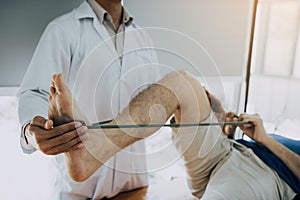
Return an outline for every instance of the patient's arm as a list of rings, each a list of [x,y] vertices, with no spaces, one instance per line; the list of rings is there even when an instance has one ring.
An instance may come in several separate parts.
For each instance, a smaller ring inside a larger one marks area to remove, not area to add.
[[[172,114],[175,113],[176,121],[184,123],[193,122],[199,122],[207,117],[210,112],[210,105],[204,90],[197,80],[185,72],[180,71],[171,73],[155,84],[143,91],[132,100],[129,104],[110,124],[140,124],[165,123]],[[109,159],[119,151],[139,140],[151,135],[160,128],[139,128],[137,129],[111,129],[89,130],[88,135],[90,136],[84,142],[85,148],[75,151],[65,153],[69,173],[72,179],[76,181],[84,181],[91,175]],[[64,120],[69,121],[70,119],[84,119],[83,116],[76,107],[76,102],[72,109],[67,106],[60,106],[63,104],[72,105],[72,97],[70,92],[65,85],[62,75],[54,75],[53,86],[50,90],[51,95],[49,99],[50,104],[49,109],[49,117],[55,121],[63,122]],[[60,110],[65,108],[69,110]]]
[[[290,150],[278,142],[267,134],[263,126],[263,123],[259,115],[255,114],[256,115],[241,114],[239,118],[240,120],[245,121],[249,121],[253,123],[251,124],[240,126],[244,133],[252,139],[262,144],[267,148],[285,163],[285,164],[298,178],[300,181],[300,156]]]

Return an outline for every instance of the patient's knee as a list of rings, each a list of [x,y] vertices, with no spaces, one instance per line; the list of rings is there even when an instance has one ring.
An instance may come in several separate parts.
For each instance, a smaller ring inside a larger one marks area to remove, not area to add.
[[[175,71],[169,74],[159,82],[164,86],[169,88],[176,96],[179,101],[181,113],[181,119],[187,119],[183,121],[200,121],[204,119],[209,115],[210,111],[210,104],[205,91],[198,80],[197,77],[186,71],[182,70],[178,71]]]

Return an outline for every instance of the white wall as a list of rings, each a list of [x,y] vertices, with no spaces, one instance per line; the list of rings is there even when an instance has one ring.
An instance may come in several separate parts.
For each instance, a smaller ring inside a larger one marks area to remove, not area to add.
[[[184,1],[180,0],[125,0],[124,4],[142,27],[158,27],[167,28],[181,32],[189,36],[205,47],[216,63],[222,75],[227,76],[241,76],[246,66],[247,52],[248,49],[253,0],[228,0],[224,1],[216,0],[188,0]],[[202,64],[208,68],[213,65],[204,55]],[[198,52],[190,51],[190,55]]]
[[[164,28],[161,32],[146,29],[154,42],[154,46],[167,48],[169,52],[157,51],[160,63],[176,69],[187,69],[207,81],[212,93],[221,99],[226,109],[239,112],[242,112],[244,104],[244,89],[246,66],[247,62],[254,1],[252,0],[228,0],[224,1],[216,0],[189,0],[185,1],[177,0],[125,0],[124,5],[134,17],[136,22],[143,27],[153,27]],[[171,51],[175,51],[178,55],[174,55]],[[191,63],[197,67],[190,67]]]

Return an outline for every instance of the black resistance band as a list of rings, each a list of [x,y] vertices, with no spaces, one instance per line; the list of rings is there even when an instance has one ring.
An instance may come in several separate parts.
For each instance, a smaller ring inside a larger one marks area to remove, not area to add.
[[[109,120],[91,124],[92,125],[86,125],[85,121],[75,120],[80,122],[89,129],[108,129],[127,128],[144,128],[163,127],[173,127],[177,128],[184,127],[203,126],[219,126],[230,125],[237,126],[246,124],[250,124],[252,123],[247,121],[231,122],[226,122],[206,123],[182,123],[162,124],[125,124],[111,125],[107,125],[107,123],[109,123],[113,120]]]

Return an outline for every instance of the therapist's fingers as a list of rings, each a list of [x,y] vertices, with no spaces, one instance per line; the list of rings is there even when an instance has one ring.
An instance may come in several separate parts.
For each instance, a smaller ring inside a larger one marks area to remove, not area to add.
[[[40,128],[33,125],[33,123],[30,127],[30,130],[34,132],[37,132],[37,137],[48,139],[52,138],[57,137],[64,134],[65,133],[75,130],[83,125],[79,122],[70,122],[72,123],[65,124],[55,127],[50,130],[47,130],[47,132],[41,132],[43,133],[38,132],[38,128]]]
[[[34,126],[41,127],[45,129],[49,129],[52,128],[53,124],[53,121],[51,120],[45,119],[45,118],[41,116],[37,116],[32,119],[30,124]]]
[[[67,132],[57,137],[56,137],[49,139],[53,143],[57,145],[55,146],[61,145],[65,143],[67,143],[72,140],[78,137],[78,136],[82,138],[79,139],[86,139],[87,136],[83,136],[87,133],[87,128],[85,127],[81,127],[77,129],[69,132]]]
[[[34,135],[38,147],[44,154],[49,155],[54,155],[70,151],[75,149],[82,148],[83,145],[79,145],[83,142],[81,141],[87,138],[87,128],[82,126],[78,128],[78,124],[77,124],[73,122],[68,124],[59,126],[51,129],[50,130],[46,130],[40,127],[32,125],[29,125],[29,129],[30,133]]]
[[[56,155],[62,153],[68,152],[72,150],[76,147],[76,149],[77,149],[83,146],[82,145],[78,145],[88,138],[87,133],[85,129],[87,127],[80,127],[82,128],[65,133],[64,134],[54,138],[52,138],[48,140],[44,140],[44,142],[40,143],[40,148],[45,154],[50,155]]]
[[[52,128],[54,123],[53,122],[52,120],[47,120],[47,122],[45,124],[45,129],[51,129]]]
[[[83,135],[74,137],[70,140],[65,141],[67,142],[62,142],[59,144],[50,148],[49,148],[46,150],[48,155],[56,155],[62,153],[68,152],[79,149],[83,147],[82,141],[86,140],[87,139],[87,135],[85,132]],[[73,132],[68,133],[71,134],[73,134]]]
[[[65,149],[66,145],[65,147],[64,145],[53,148],[48,151],[47,155],[58,155],[62,153],[70,152],[81,149],[85,146],[80,142],[79,143],[75,143],[73,146],[69,147],[67,148],[69,149]]]

